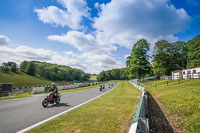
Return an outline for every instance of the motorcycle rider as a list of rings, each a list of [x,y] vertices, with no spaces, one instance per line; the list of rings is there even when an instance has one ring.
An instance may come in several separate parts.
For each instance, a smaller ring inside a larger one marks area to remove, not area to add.
[[[58,92],[58,88],[57,88],[55,83],[52,83],[50,90],[48,92],[52,91],[54,96],[53,99],[54,100],[57,96]]]

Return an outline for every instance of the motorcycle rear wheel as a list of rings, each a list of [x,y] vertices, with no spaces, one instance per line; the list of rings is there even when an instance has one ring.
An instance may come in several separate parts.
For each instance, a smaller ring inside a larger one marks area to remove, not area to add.
[[[57,97],[56,100],[56,104],[59,104],[60,102],[60,97]]]
[[[44,99],[46,100],[43,100],[42,104],[45,109],[48,105],[48,100]]]

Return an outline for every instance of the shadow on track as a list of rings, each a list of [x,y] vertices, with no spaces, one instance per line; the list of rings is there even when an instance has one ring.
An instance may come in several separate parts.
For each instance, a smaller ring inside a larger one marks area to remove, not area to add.
[[[69,103],[60,103],[58,104],[54,104],[50,106],[48,106],[48,108],[61,107],[68,107],[72,106],[67,104]]]
[[[174,133],[174,130],[173,129],[166,118],[159,105],[150,93],[148,91],[148,96],[149,118],[149,133]]]

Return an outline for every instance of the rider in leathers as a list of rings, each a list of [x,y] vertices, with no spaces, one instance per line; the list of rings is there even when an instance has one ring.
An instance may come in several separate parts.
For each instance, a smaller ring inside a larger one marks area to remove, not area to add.
[[[48,92],[52,91],[54,96],[53,99],[55,99],[58,93],[58,88],[57,88],[55,83],[52,83],[52,85],[49,91]]]

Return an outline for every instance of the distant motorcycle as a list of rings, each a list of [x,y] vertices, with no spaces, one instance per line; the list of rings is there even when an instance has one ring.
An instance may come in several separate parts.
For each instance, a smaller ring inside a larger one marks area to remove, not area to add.
[[[46,98],[43,100],[42,104],[45,109],[48,105],[49,104],[55,104],[53,103],[59,104],[60,102],[61,94],[59,93],[57,93],[55,97],[53,94],[54,93],[48,93]]]
[[[99,90],[102,91],[103,87],[101,84]]]

